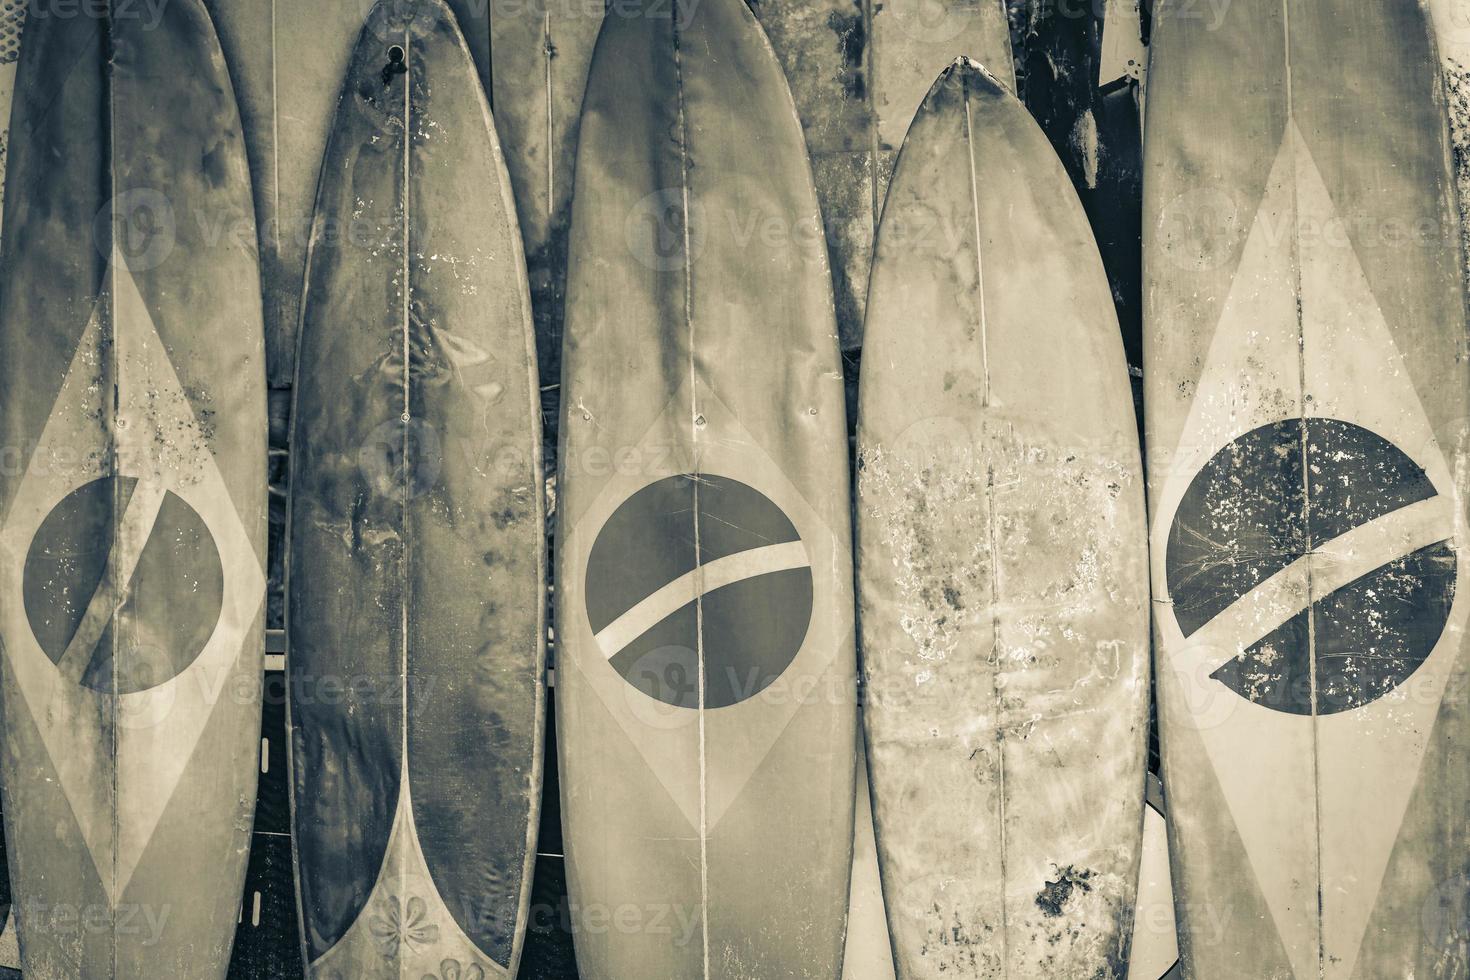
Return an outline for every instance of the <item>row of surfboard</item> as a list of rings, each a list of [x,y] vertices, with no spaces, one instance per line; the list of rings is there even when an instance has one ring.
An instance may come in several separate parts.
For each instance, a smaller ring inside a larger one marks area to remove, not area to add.
[[[1146,155],[1148,503],[1118,325],[1091,231],[1049,143],[1011,92],[1010,67],[959,60],[938,78],[913,121],[890,183],[872,265],[862,359],[854,543],[843,386],[826,253],[803,137],[780,66],[740,0],[622,7],[603,23],[582,108],[566,302],[555,548],[558,753],[578,967],[586,977],[839,976],[852,854],[859,637],[876,848],[898,976],[1120,977],[1126,972],[1142,838],[1149,685],[1149,592],[1183,967],[1197,977],[1452,977],[1465,972],[1467,738],[1464,647],[1465,317],[1455,205],[1433,42],[1418,6],[1379,0],[1248,0],[1205,11],[1184,0],[1155,8]],[[17,80],[0,257],[0,423],[12,462],[0,472],[5,818],[26,974],[36,977],[223,976],[237,917],[256,779],[265,566],[264,348],[252,185],[229,73],[200,0],[174,0],[155,17],[31,16]],[[307,972],[320,978],[510,976],[521,952],[541,785],[547,575],[535,341],[516,211],[490,112],[455,16],[438,0],[377,5],[354,52],[324,157],[304,286],[292,416],[288,607],[293,833]]]

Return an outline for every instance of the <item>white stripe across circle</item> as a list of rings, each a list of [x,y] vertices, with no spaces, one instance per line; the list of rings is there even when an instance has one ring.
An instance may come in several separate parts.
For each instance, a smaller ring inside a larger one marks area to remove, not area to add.
[[[1175,656],[1177,662],[1204,675],[1210,674],[1302,611],[1308,592],[1306,585],[1310,574],[1310,593],[1315,602],[1385,565],[1454,537],[1455,517],[1452,501],[1442,495],[1408,505],[1323,543],[1264,581],[1186,639]]]
[[[604,656],[610,659],[638,637],[703,594],[753,577],[811,566],[805,547],[800,540],[756,548],[719,558],[697,567],[670,582],[632,607],[597,633],[595,639]]]
[[[96,589],[73,636],[57,664],[70,683],[80,683],[93,661],[96,648],[104,632],[129,596],[132,579],[163,505],[167,490],[160,483],[137,480],[123,515],[103,578]],[[112,664],[114,675],[119,665]]]

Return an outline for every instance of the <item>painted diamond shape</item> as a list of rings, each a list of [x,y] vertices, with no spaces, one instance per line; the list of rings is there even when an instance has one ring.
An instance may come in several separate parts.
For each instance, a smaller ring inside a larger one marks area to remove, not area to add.
[[[66,585],[78,593],[67,598],[76,622],[49,633],[39,601],[4,604],[0,621],[7,664],[35,720],[105,890],[117,903],[167,806],[245,644],[264,599],[265,573],[136,283],[116,250],[109,273],[113,296],[113,327],[110,347],[104,330],[105,298],[98,300],[0,531],[0,589],[17,597],[26,591],[26,561],[49,516],[100,482],[117,505],[110,512],[106,553]],[[129,617],[128,601],[138,598],[133,576],[158,547],[179,549],[195,558],[194,573],[175,583],[169,610],[190,623],[188,642],[161,650],[118,637],[114,626]],[[95,788],[94,770],[149,774],[146,786],[118,779],[115,802]],[[97,417],[106,400],[101,367],[109,356],[117,391],[110,420]],[[98,447],[79,455],[75,447]]]

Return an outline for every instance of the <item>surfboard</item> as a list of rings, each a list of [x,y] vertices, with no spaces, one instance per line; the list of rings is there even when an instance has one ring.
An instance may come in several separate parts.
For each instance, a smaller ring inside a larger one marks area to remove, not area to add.
[[[844,953],[842,980],[895,980],[895,970],[882,893],[864,745],[859,735],[855,800],[853,858],[850,887],[847,931]]]
[[[19,58],[20,43],[25,17],[26,6],[23,2],[0,17],[0,123],[4,127],[0,134],[0,211],[3,211],[3,183],[6,155],[9,142],[9,125]],[[8,870],[3,849],[4,842],[0,839],[0,977],[11,973],[18,977],[20,964],[15,918],[12,914],[12,895]]]
[[[1179,980],[1177,930],[1170,873],[1165,805],[1160,781],[1151,773],[1148,779],[1141,858],[1127,976],[1129,980]]]
[[[1470,824],[1470,707],[1465,701],[1466,545],[1466,325],[1457,215],[1437,54],[1419,3],[1253,0],[1208,8],[1179,1],[1155,12],[1145,157],[1146,391],[1159,717],[1184,974],[1341,978],[1455,975],[1466,972],[1464,843]]]
[[[1141,837],[1148,688],[1147,575],[1142,467],[1123,347],[1108,285],[1087,220],[1059,160],[1023,105],[977,63],[960,58],[935,81],[905,139],[880,225],[870,290],[859,404],[857,521],[866,729],[880,866],[899,977],[1122,977],[1125,972]]]
[[[352,56],[322,170],[305,290],[294,399],[287,614],[294,829],[305,962],[312,978],[514,976],[524,936],[539,805],[544,697],[544,550],[536,377],[529,296],[514,206],[493,123],[470,53],[451,10],[439,0],[386,1],[373,8]]]
[[[178,0],[154,11],[155,19],[117,15],[29,16],[11,120],[0,282],[4,444],[13,457],[0,476],[0,624],[4,727],[0,769],[24,971],[29,978],[224,976],[240,905],[255,793],[262,670],[266,481],[263,327],[250,181],[236,103],[210,19],[199,0]]]
[[[708,0],[674,9],[651,2],[606,19],[594,54],[581,122],[572,223],[563,373],[557,555],[557,711],[563,824],[578,966],[585,977],[839,977],[850,875],[856,726],[847,444],[843,384],[825,245],[801,129],[780,69],[753,15],[740,0]]]

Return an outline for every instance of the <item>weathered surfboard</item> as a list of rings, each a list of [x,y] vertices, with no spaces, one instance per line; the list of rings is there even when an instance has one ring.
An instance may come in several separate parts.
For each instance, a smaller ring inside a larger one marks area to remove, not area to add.
[[[848,922],[844,953],[842,980],[895,980],[895,970],[882,892],[864,745],[859,737],[855,799],[853,858],[849,897]]]
[[[1465,841],[1470,833],[1470,710],[1465,687],[1467,424],[1470,412],[1458,223],[1437,57],[1420,4],[1373,0],[1247,0],[1208,10],[1179,1],[1155,11],[1145,173],[1146,400],[1160,728],[1185,975],[1318,978],[1443,977],[1465,974]]]
[[[1110,292],[1086,218],[1046,137],[1006,87],[973,62],[961,58],[935,81],[905,140],[880,226],[870,291],[859,408],[858,546],[866,725],[880,864],[899,977],[1123,977],[1140,847],[1148,692],[1146,542],[1141,464],[1126,365]]]
[[[1127,976],[1129,980],[1178,980],[1180,975],[1176,920],[1171,882],[1164,800],[1160,781],[1150,773],[1146,800],[1142,849]],[[1222,931],[1226,923],[1221,919]]]
[[[387,1],[372,9],[350,64],[324,162],[308,265],[293,412],[288,623],[293,809],[305,961],[317,978],[514,977],[523,939],[539,806],[544,695],[544,556],[535,366],[528,291],[514,207],[487,103],[454,15],[441,0]]]
[[[842,379],[824,242],[800,128],[784,79],[759,27],[742,0],[708,0],[675,10],[654,2],[606,19],[593,60],[581,122],[565,340],[557,588],[557,706],[563,822],[579,969],[588,977],[838,977],[841,966],[851,855],[856,727],[847,460]]]
[[[147,19],[95,10],[29,18],[14,99],[0,264],[0,430],[10,459],[0,478],[0,611],[4,808],[25,973],[29,978],[224,976],[238,912],[254,802],[260,708],[265,542],[265,420],[262,316],[250,179],[234,96],[210,19],[199,0],[176,0]]]
[[[20,43],[27,5],[21,3],[0,16],[0,126],[4,126],[0,133],[0,213],[3,213],[3,182],[9,138],[9,125],[19,58]],[[0,849],[0,976],[7,970],[19,971],[19,954],[14,914],[12,915],[12,893],[4,853]]]

